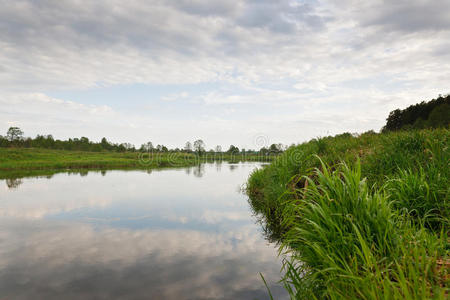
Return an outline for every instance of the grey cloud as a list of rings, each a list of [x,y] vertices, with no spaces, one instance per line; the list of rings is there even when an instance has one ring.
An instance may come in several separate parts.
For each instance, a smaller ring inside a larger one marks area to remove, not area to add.
[[[395,31],[399,31],[405,33],[412,33],[420,31],[446,31],[450,30],[450,2],[446,0],[435,0],[431,1],[425,0],[402,0],[398,1],[385,1],[381,4],[373,7],[363,15],[364,20],[361,22],[363,26],[377,26],[382,27],[386,32]]]
[[[233,232],[231,236],[218,234],[211,235],[189,231],[178,231],[172,230],[156,231],[148,230],[134,231],[115,229],[95,229],[88,225],[51,222],[40,223],[28,222],[19,224],[13,220],[2,220],[0,234],[2,238],[2,250],[0,254],[0,298],[27,299],[85,299],[89,297],[95,299],[247,299],[251,296],[261,299],[267,296],[265,287],[257,275],[259,271],[264,271],[267,278],[279,278],[279,265],[273,264],[274,249],[267,247],[265,252],[255,252],[254,244],[258,242],[248,236],[235,245]],[[281,299],[285,294],[279,285],[274,284],[275,280],[269,280],[273,295]],[[256,247],[264,247],[264,241],[260,241]]]
[[[393,99],[378,121],[384,123],[384,114],[399,104],[411,104],[419,94],[422,100],[446,92],[450,68],[448,52],[450,2],[441,0],[432,1],[416,0],[410,1],[308,0],[238,0],[234,1],[206,0],[162,0],[144,1],[134,0],[62,1],[0,0],[0,82],[7,104],[10,93],[39,93],[48,94],[60,89],[82,90],[99,86],[140,83],[147,84],[184,84],[213,83],[218,86],[230,85],[233,93],[242,97],[246,94],[242,89],[276,85],[281,92],[289,89],[279,83],[304,83],[302,104],[294,104],[295,97],[270,96],[266,99],[245,97],[254,102],[267,102],[267,107],[285,102],[292,106],[292,111],[304,111],[304,101],[314,104],[317,99],[328,102],[341,92],[357,102],[360,98],[371,101],[381,98]],[[12,110],[9,104],[2,111],[3,127],[7,128],[11,122],[21,122],[34,129],[39,120],[41,128],[54,134],[71,126],[58,120],[76,114],[55,112],[48,105],[32,112],[21,108]],[[102,125],[87,119],[85,124],[117,135],[119,127]],[[59,115],[52,124],[43,124],[40,115]],[[173,121],[160,132],[171,130],[182,137]],[[142,117],[141,127],[156,126],[147,118]],[[356,84],[361,80],[371,82],[378,77],[376,84],[361,86]],[[215,120],[215,129],[230,126],[226,119],[223,125]],[[236,102],[240,98],[224,97],[223,103]],[[346,82],[354,82],[355,88],[342,90]],[[392,85],[406,89],[408,83],[408,92],[391,89]],[[248,129],[250,123],[247,119],[238,125]],[[308,134],[317,136],[317,128],[311,127]],[[28,118],[29,114],[34,114],[36,119]],[[265,111],[274,112],[264,106]],[[217,110],[210,113],[217,116]],[[161,113],[162,118],[170,117]],[[337,106],[332,109],[343,110]]]
[[[154,2],[129,2],[125,6],[122,1],[100,2],[88,2],[82,5],[74,1],[44,1],[38,2],[18,1],[21,5],[17,3],[13,5],[5,3],[0,14],[0,25],[2,29],[1,40],[20,46],[41,47],[52,46],[76,49],[95,48],[104,50],[116,45],[127,44],[142,50],[154,51],[160,49],[186,49],[186,47],[175,48],[182,44],[188,47],[199,44],[197,37],[190,32],[191,28],[179,26],[184,17],[164,6]],[[175,18],[178,22],[173,22]]]
[[[438,56],[445,56],[450,57],[450,43],[444,43],[440,45],[433,50],[433,55]]]
[[[265,28],[275,32],[292,34],[298,29],[303,27],[317,29],[323,28],[324,22],[323,18],[315,14],[313,7],[307,3],[296,3],[295,5],[290,1],[272,1],[268,0],[258,1],[251,0],[246,3],[244,11],[237,21],[238,24],[247,27]]]
[[[108,84],[143,82],[196,82],[216,80],[231,65],[237,63],[244,57],[251,57],[256,53],[270,54],[279,48],[294,43],[304,38],[304,29],[313,30],[319,29],[323,23],[311,7],[305,4],[294,6],[287,1],[211,1],[145,1],[131,0],[126,2],[117,0],[103,1],[41,1],[19,0],[13,2],[0,0],[0,47],[4,50],[0,55],[0,65],[5,66],[0,75],[0,81],[11,89],[23,89],[24,85],[37,91],[43,91],[49,88],[91,87],[102,81]],[[189,75],[182,74],[189,69]]]
[[[211,33],[216,25],[222,32],[237,26],[256,29],[266,28],[274,32],[294,33],[297,23],[308,24],[314,27],[320,27],[322,23],[319,17],[313,15],[311,7],[307,5],[292,6],[286,1],[244,1],[232,2],[199,0],[195,1],[146,1],[106,1],[86,2],[81,5],[78,1],[33,1],[19,0],[14,2],[3,1],[0,15],[1,41],[10,43],[20,47],[47,47],[56,46],[77,49],[93,48],[106,49],[122,44],[137,48],[143,51],[170,51],[193,54],[203,51],[214,46]],[[223,19],[222,26],[213,20],[198,18],[197,14],[202,16],[215,15]]]
[[[170,0],[168,3],[177,9],[181,10],[190,14],[202,16],[209,16],[226,17],[234,15],[237,13],[241,5],[242,1],[233,1],[211,0]]]

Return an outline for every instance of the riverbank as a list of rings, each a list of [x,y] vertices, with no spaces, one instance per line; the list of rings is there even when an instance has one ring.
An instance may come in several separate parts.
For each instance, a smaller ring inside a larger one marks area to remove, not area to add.
[[[356,137],[348,134],[318,139],[290,148],[267,167],[255,171],[248,180],[247,189],[250,204],[259,217],[268,237],[279,242],[289,258],[286,262],[283,281],[294,299],[444,299],[448,294],[450,261],[448,249],[449,191],[449,130],[445,129],[394,132],[383,134],[367,133]]]
[[[5,178],[15,176],[14,174],[50,174],[62,170],[101,169],[155,169],[160,168],[192,166],[203,162],[220,161],[238,162],[241,161],[271,161],[275,156],[262,156],[255,154],[211,154],[207,153],[201,156],[196,155],[192,153],[183,153],[179,152],[169,153],[115,152],[92,152],[59,150],[32,148],[0,148],[0,178]]]

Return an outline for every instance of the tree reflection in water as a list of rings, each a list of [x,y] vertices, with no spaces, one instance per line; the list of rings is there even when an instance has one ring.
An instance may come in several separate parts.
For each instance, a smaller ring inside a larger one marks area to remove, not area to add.
[[[193,170],[193,174],[195,177],[199,177],[199,178],[203,177],[204,173],[205,173],[205,169],[204,164],[200,164],[200,165],[194,167]]]
[[[230,171],[234,171],[234,170],[238,169],[239,165],[237,164],[229,164],[229,167]]]
[[[23,183],[22,179],[18,178],[13,178],[9,179],[6,179],[6,184],[9,189],[16,189]]]

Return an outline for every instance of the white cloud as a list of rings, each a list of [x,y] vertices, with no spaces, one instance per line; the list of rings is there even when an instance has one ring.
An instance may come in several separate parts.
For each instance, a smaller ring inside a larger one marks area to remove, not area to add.
[[[95,298],[117,298],[117,287],[127,291],[127,298],[192,299],[225,299],[247,298],[241,294],[251,290],[254,295],[266,296],[266,290],[257,272],[263,272],[272,288],[279,277],[279,267],[276,263],[276,250],[259,237],[251,227],[240,228],[239,232],[209,233],[186,230],[133,230],[109,228],[95,228],[89,225],[74,224],[22,222],[19,230],[16,222],[4,220],[1,223],[0,236],[4,242],[0,254],[0,266],[3,271],[0,275],[0,285],[3,294],[13,293],[17,299],[26,299],[32,297],[41,297],[47,299],[59,299],[62,290],[66,299],[78,299],[87,291]]]
[[[185,99],[189,97],[189,93],[187,92],[180,92],[182,93],[177,93],[168,95],[163,97],[162,98],[163,101],[167,101],[171,102],[172,101],[181,100]]]
[[[259,1],[141,1],[60,1],[3,1],[0,13],[0,82],[4,93],[32,95],[37,103],[52,92],[63,91],[73,94],[72,102],[82,103],[85,89],[107,89],[113,86],[136,84],[183,87],[156,98],[172,106],[165,111],[156,103],[143,103],[141,107],[151,107],[156,116],[136,108],[126,111],[109,103],[109,99],[98,99],[90,114],[102,115],[95,120],[82,117],[83,126],[73,130],[65,130],[66,134],[101,136],[141,143],[143,138],[129,131],[130,127],[145,133],[149,130],[166,144],[179,145],[193,132],[216,144],[215,133],[223,128],[220,119],[231,124],[238,131],[272,132],[272,129],[257,121],[261,115],[269,120],[280,114],[281,119],[288,119],[297,113],[297,122],[304,121],[304,112],[317,117],[316,127],[302,128],[308,138],[322,133],[321,124],[351,131],[361,131],[367,128],[360,119],[369,120],[373,130],[381,127],[389,110],[435,97],[440,93],[447,93],[450,74],[450,58],[445,51],[450,41],[450,31],[448,1],[380,1]],[[79,119],[72,112],[84,110],[66,101],[58,104],[64,111],[57,115],[52,109],[57,103],[45,103],[37,110],[54,122],[29,119],[28,112],[12,109],[0,115],[3,131],[11,122],[53,133],[70,125],[60,119]],[[294,136],[282,129],[274,135],[286,142]],[[356,111],[337,105],[343,101],[361,108]],[[352,120],[345,126],[335,117]],[[209,125],[203,125],[201,116],[208,116]],[[213,84],[215,88],[198,88],[202,84]],[[251,112],[250,105],[258,105],[257,112]],[[242,144],[248,143],[244,138],[234,137]],[[110,119],[117,119],[116,125],[111,125]],[[288,111],[280,112],[278,107],[285,107]],[[160,137],[157,133],[160,129],[165,132]],[[286,127],[296,126],[294,121]],[[174,112],[180,112],[175,119]]]

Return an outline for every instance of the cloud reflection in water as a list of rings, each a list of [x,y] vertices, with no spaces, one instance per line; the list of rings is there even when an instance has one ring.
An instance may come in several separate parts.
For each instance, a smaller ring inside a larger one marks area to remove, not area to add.
[[[94,173],[84,177],[57,174],[51,180],[41,179],[24,179],[21,187],[13,192],[0,191],[0,198],[5,199],[0,205],[0,271],[0,297],[19,299],[201,299],[267,299],[267,292],[257,272],[261,272],[273,283],[279,279],[280,264],[276,257],[276,249],[263,239],[250,213],[244,196],[236,192],[236,186],[242,183],[255,165],[243,165],[233,168],[217,168],[212,164],[203,167],[203,177],[189,175],[183,170],[169,170],[147,174],[143,172],[111,172],[104,175]],[[272,284],[272,291],[278,297],[285,296],[280,287]],[[170,188],[172,184],[177,184],[177,189]]]

